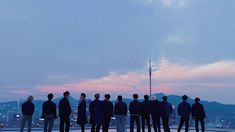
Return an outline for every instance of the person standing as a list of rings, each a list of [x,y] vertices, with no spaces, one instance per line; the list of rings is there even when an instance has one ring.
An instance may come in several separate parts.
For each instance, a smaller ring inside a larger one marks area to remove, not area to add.
[[[152,100],[151,110],[151,114],[153,127],[155,132],[161,132],[160,123],[161,109],[161,103],[157,100],[156,96],[152,96],[151,100]]]
[[[185,123],[185,132],[188,132],[189,126],[189,121],[191,110],[191,106],[187,101],[188,97],[185,95],[183,95],[182,98],[183,101],[178,105],[178,114],[180,117],[180,123],[177,131],[180,132],[184,123]]]
[[[120,94],[117,98],[118,102],[117,100],[117,103],[115,103],[114,112],[116,118],[116,122],[117,132],[123,132],[127,131],[125,129],[125,118],[127,114],[127,105],[126,103],[122,101],[122,97]]]
[[[151,104],[152,104],[150,100],[149,102],[149,97],[148,95],[144,95],[144,101],[142,103],[142,111],[141,115],[142,125],[142,132],[146,131],[145,130],[145,121],[146,121],[148,129],[148,132],[151,132],[150,119],[151,108]]]
[[[138,94],[133,94],[133,101],[129,103],[131,104],[129,106],[130,117],[131,115],[130,120],[130,132],[133,132],[134,130],[134,122],[136,122],[137,130],[137,132],[140,132],[140,122],[141,108],[141,104],[138,100]]]
[[[59,104],[59,108],[60,124],[60,132],[64,132],[64,124],[65,126],[65,132],[69,132],[70,127],[70,123],[71,107],[68,99],[70,95],[69,91],[67,91],[62,94],[64,95],[63,99],[60,100]]]
[[[161,107],[162,107],[161,110],[163,125],[164,132],[170,132],[169,123],[169,118],[173,111],[172,105],[167,101],[167,96],[164,96],[162,97],[163,101]]]
[[[24,127],[27,121],[28,125],[28,132],[31,132],[32,122],[32,116],[34,112],[35,108],[34,104],[32,103],[33,99],[33,96],[29,95],[31,96],[28,96],[27,101],[22,104],[22,112],[23,116],[21,124],[20,132],[23,132],[24,131]]]
[[[103,102],[104,104],[103,103],[104,107],[104,121],[103,126],[102,128],[103,132],[108,132],[111,119],[111,118],[113,115],[113,103],[109,100],[110,98],[110,94],[105,94],[104,96],[105,98]]]
[[[91,131],[92,132],[99,132],[100,128],[104,121],[104,112],[103,101],[101,101],[99,100],[100,96],[101,95],[97,93],[94,97],[95,97],[95,101],[94,99],[90,104],[89,108],[90,114],[90,122],[92,126]]]
[[[57,117],[56,109],[56,105],[53,101],[52,103],[53,95],[51,92],[49,95],[48,93],[48,100],[43,103],[42,108],[42,118],[44,118],[44,132],[51,132],[53,127],[55,117],[56,119]]]
[[[85,124],[87,124],[86,108],[86,102],[85,97],[86,99],[86,95],[85,93],[81,93],[80,98],[80,102],[77,109],[78,110],[77,119],[77,124],[80,124],[81,130],[81,132],[85,132]]]
[[[195,98],[195,102],[192,106],[192,116],[195,121],[195,126],[196,132],[199,132],[199,126],[198,128],[199,124],[199,120],[200,121],[201,127],[201,131],[204,132],[205,130],[205,125],[204,120],[206,117],[206,116],[203,105],[200,103],[200,98],[196,97],[198,98]]]

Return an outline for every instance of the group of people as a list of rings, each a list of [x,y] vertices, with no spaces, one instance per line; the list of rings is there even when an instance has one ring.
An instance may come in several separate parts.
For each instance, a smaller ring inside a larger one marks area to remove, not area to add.
[[[145,130],[145,123],[147,126],[148,132],[151,132],[150,120],[152,120],[152,124],[155,132],[161,132],[160,122],[161,118],[162,121],[164,132],[170,132],[169,123],[169,118],[173,110],[172,106],[167,100],[167,96],[162,97],[163,101],[159,102],[155,96],[153,96],[150,101],[148,95],[144,95],[144,101],[140,102],[138,99],[138,94],[133,94],[133,99],[130,103],[128,109],[128,105],[122,100],[122,96],[120,94],[117,98],[117,101],[114,105],[110,100],[110,94],[104,94],[104,100],[100,100],[100,94],[95,94],[95,99],[89,103],[89,107],[90,117],[89,122],[91,125],[91,132],[99,132],[102,126],[102,132],[108,132],[110,123],[112,117],[115,117],[116,125],[117,132],[125,132],[126,121],[126,117],[129,109],[130,117],[130,132],[134,132],[134,123],[136,123],[137,132],[141,130],[140,125],[142,128],[142,132],[146,131]],[[179,104],[178,109],[178,113],[180,117],[180,121],[178,131],[179,132],[185,122],[185,131],[188,132],[190,113],[195,121],[196,132],[199,132],[198,125],[200,120],[201,126],[201,130],[204,132],[205,130],[204,124],[205,112],[202,104],[200,104],[200,99],[195,97],[195,103],[191,106],[187,101],[188,97],[185,95],[181,97],[183,101]],[[44,118],[44,132],[51,132],[53,127],[54,121],[57,117],[56,104],[52,100],[54,95],[50,93],[48,96],[48,100],[43,103],[42,108],[42,118]],[[64,97],[60,100],[59,105],[60,128],[60,132],[69,132],[70,126],[70,117],[72,110],[68,99],[71,94],[67,91],[63,93]],[[35,107],[33,103],[33,96],[29,96],[26,102],[22,103],[22,112],[23,116],[20,131],[23,132],[24,128],[26,122],[28,122],[28,132],[32,131],[31,130],[32,116],[34,112]],[[85,130],[85,125],[88,123],[86,107],[86,94],[81,92],[80,101],[77,110],[77,124],[79,124],[82,132],[86,131]]]

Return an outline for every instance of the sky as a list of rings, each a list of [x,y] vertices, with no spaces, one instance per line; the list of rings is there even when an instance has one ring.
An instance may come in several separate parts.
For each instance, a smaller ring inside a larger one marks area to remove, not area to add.
[[[175,94],[180,95],[186,94],[191,98],[199,97],[203,100],[215,101],[227,104],[235,104],[234,96],[235,92],[235,33],[235,15],[234,0],[113,0],[42,0],[38,1],[30,0],[0,0],[0,91],[1,89],[0,101],[18,100],[20,98],[27,98],[28,95],[32,95],[37,99],[46,99],[46,95],[50,92],[54,93],[56,97],[62,96],[64,91],[69,90],[72,96],[78,98],[81,92],[86,92],[89,98],[93,98],[94,93],[101,93],[102,97],[106,93],[110,93],[113,100],[120,94],[127,98],[131,98],[133,93],[139,93],[141,96],[149,93],[148,61],[151,57],[153,64],[153,74],[152,81],[153,93],[163,93],[167,95]]]

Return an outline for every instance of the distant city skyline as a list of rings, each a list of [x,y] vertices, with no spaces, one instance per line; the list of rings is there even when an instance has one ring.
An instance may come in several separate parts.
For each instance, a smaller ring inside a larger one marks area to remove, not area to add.
[[[201,1],[195,0],[105,0],[93,1],[87,0],[83,1],[75,0],[66,1],[58,0],[23,1],[13,0],[0,0],[0,91],[1,89],[0,101],[16,100],[20,98],[26,98],[30,93],[37,99],[46,99],[46,93],[53,92],[57,98],[66,90],[70,91],[72,96],[78,98],[81,92],[86,92],[91,99],[93,94],[98,92],[102,94],[109,93],[115,96],[121,94],[129,98],[134,93],[145,94],[149,94],[148,71],[148,60],[152,57],[153,65],[152,92],[155,93],[173,94],[180,95],[186,94],[193,98],[198,96],[204,100],[213,101],[229,104],[235,104],[234,96],[235,90],[235,38],[234,34],[235,28],[235,15],[234,0],[205,0]]]

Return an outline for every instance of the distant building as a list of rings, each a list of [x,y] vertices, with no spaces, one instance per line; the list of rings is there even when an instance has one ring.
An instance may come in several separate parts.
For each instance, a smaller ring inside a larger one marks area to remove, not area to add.
[[[18,123],[18,119],[17,115],[18,115],[16,111],[8,111],[7,114],[7,123],[10,124],[17,124]]]

